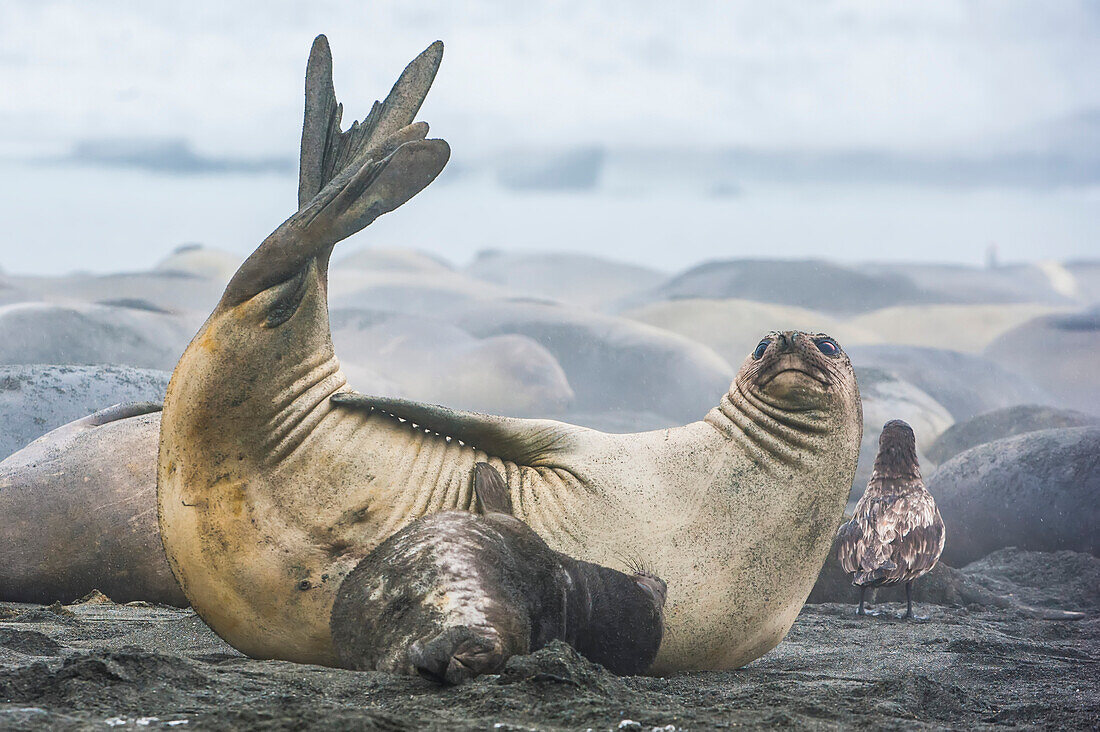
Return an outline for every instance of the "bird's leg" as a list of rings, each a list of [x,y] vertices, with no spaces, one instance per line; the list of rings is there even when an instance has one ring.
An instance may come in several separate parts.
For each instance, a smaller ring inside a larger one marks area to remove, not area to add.
[[[859,607],[857,611],[857,615],[864,616],[875,616],[879,615],[879,612],[874,610],[866,610],[864,606],[864,600],[867,587],[865,586],[860,586],[860,600]]]
[[[903,619],[920,620],[927,620],[929,616],[918,616],[913,613],[912,600],[912,588],[913,580],[911,580],[906,583],[906,589],[907,609],[905,613],[902,617]]]

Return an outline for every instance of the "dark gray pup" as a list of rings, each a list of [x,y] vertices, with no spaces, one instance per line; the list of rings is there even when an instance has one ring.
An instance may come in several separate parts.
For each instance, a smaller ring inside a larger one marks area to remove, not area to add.
[[[913,617],[911,591],[913,581],[930,571],[936,564],[943,550],[945,539],[944,525],[932,495],[925,488],[918,464],[914,431],[902,420],[891,420],[885,424],[879,440],[879,450],[867,489],[857,504],[852,519],[839,529],[837,544],[838,558],[845,572],[853,575],[853,584],[861,589],[858,614],[865,614],[864,595],[866,588],[905,583],[907,604],[906,618]]]
[[[420,675],[442,683],[459,684],[477,675],[498,672],[512,655],[530,653],[557,639],[570,644],[583,655],[620,675],[646,672],[657,655],[663,633],[663,609],[666,593],[665,581],[641,570],[631,575],[554,552],[529,526],[511,515],[512,506],[508,488],[498,472],[486,462],[476,464],[473,477],[476,500],[484,516],[455,510],[423,516],[387,539],[362,560],[340,585],[331,616],[332,638],[341,667]]]

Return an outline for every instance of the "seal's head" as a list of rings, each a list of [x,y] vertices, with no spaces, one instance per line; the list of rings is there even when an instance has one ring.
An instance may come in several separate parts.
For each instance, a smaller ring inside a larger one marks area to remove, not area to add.
[[[853,393],[857,394],[854,372],[850,360],[836,341],[825,333],[809,334],[798,331],[770,332],[763,338],[741,367],[735,383],[740,390],[766,404],[787,411],[807,411],[827,408],[840,403],[850,403]]]
[[[667,585],[665,581],[651,572],[644,570],[636,570],[633,575],[634,582],[651,598],[653,606],[659,616],[663,616],[663,610],[667,594]]]
[[[873,469],[872,480],[893,479],[913,480],[921,477],[916,449],[915,435],[911,426],[902,420],[891,420],[885,424],[879,438],[879,449]]]

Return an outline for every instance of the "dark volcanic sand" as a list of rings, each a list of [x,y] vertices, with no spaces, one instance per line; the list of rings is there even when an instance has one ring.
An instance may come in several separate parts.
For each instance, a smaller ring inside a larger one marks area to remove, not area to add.
[[[216,728],[447,729],[616,729],[766,727],[972,728],[993,725],[1085,729],[1100,726],[1100,626],[1095,601],[1095,583],[1097,558],[1074,555],[1091,570],[1075,576],[1058,575],[1061,555],[1006,551],[982,570],[1000,591],[1020,594],[1033,603],[1087,611],[1086,620],[1041,621],[1010,610],[920,605],[927,622],[903,622],[891,616],[856,618],[853,605],[806,605],[786,640],[776,650],[738,671],[684,674],[669,678],[616,678],[559,644],[510,662],[505,674],[482,678],[460,688],[441,688],[423,680],[243,658],[218,639],[190,611],[154,606],[85,603],[67,608],[0,604],[0,729]],[[1046,576],[1051,597],[1034,586]],[[904,608],[893,603],[883,607],[895,613]]]

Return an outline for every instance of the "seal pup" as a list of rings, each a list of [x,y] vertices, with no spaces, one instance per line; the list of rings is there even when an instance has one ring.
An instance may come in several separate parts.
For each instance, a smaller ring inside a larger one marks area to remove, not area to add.
[[[484,515],[452,510],[421,517],[382,543],[351,571],[338,589],[331,620],[333,642],[341,667],[418,674],[442,683],[458,684],[477,675],[498,672],[510,656],[535,651],[555,639],[569,643],[583,655],[620,675],[643,673],[654,661],[662,638],[666,584],[659,578],[641,571],[632,575],[574,559],[552,550],[525,524],[512,516],[507,486],[496,470],[486,463],[476,464],[473,488]]]
[[[375,547],[421,515],[474,506],[470,476],[476,462],[493,464],[507,483],[516,515],[557,552],[610,567],[625,556],[637,558],[675,588],[665,607],[666,634],[651,672],[737,668],[775,647],[793,623],[829,551],[854,474],[862,427],[861,405],[852,366],[840,346],[826,335],[791,331],[770,334],[746,360],[717,407],[686,426],[633,434],[610,434],[550,420],[505,418],[352,393],[332,346],[327,307],[327,264],[336,243],[413,197],[447,162],[446,142],[426,140],[426,125],[409,124],[430,84],[443,48],[435,43],[411,64],[387,98],[365,122],[340,132],[327,45],[319,38],[308,67],[299,210],[240,267],[215,310],[179,360],[166,395],[158,463],[158,497],[161,533],[172,569],[198,614],[222,637],[248,656],[337,665],[329,623],[335,595],[344,577]]]
[[[879,439],[879,449],[868,488],[857,504],[852,519],[841,526],[837,536],[837,554],[844,571],[853,575],[853,585],[860,587],[859,615],[867,614],[863,606],[866,588],[905,583],[907,606],[904,618],[913,618],[911,589],[913,582],[934,567],[943,551],[945,540],[944,524],[932,496],[924,486],[917,458],[915,436],[911,427],[903,420],[891,420],[885,424]]]

